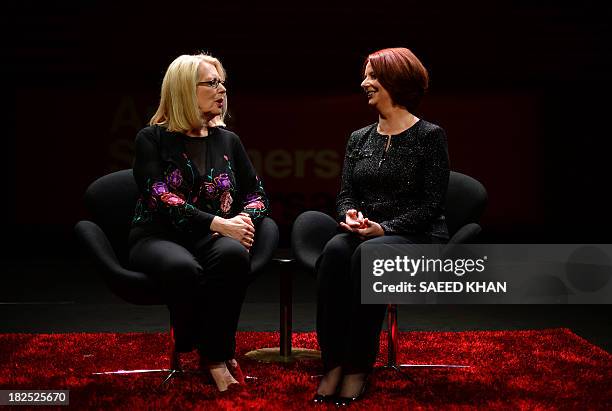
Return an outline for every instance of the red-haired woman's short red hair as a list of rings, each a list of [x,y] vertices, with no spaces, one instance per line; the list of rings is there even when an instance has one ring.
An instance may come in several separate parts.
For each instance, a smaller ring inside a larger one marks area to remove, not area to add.
[[[416,109],[428,86],[429,77],[426,69],[418,58],[408,48],[387,48],[375,52],[369,55],[364,63],[363,70],[369,61],[375,75],[380,83],[389,93],[395,105],[399,105],[404,107],[411,112]]]

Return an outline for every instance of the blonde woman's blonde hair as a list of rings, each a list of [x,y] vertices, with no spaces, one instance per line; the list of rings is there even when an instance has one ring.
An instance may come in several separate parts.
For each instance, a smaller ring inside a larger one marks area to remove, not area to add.
[[[221,80],[225,80],[226,74],[221,62],[217,59],[209,55],[202,53],[197,55],[182,55],[176,58],[169,66],[166,72],[162,83],[160,101],[157,111],[150,120],[149,125],[163,125],[170,131],[184,132],[201,128],[204,124],[197,100],[196,89],[199,79],[198,70],[201,62],[211,63],[217,70]],[[227,110],[227,98],[225,94],[222,114],[209,121],[208,126],[225,126],[224,120]]]

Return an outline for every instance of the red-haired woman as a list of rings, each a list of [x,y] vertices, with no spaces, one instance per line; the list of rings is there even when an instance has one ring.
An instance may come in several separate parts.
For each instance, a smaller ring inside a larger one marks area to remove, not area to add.
[[[342,176],[341,189],[337,198],[337,217],[341,231],[327,243],[317,263],[318,306],[317,311],[317,330],[324,368],[324,374],[313,402],[335,401],[337,405],[345,405],[359,398],[365,390],[366,381],[375,361],[379,345],[379,336],[385,312],[385,305],[361,305],[360,300],[360,265],[362,244],[396,244],[444,242],[448,237],[443,208],[449,177],[449,165],[445,132],[442,128],[417,117],[413,114],[428,86],[428,73],[417,57],[407,48],[389,48],[370,54],[364,63],[362,87],[367,96],[368,104],[378,112],[378,122],[352,133],[348,141]]]

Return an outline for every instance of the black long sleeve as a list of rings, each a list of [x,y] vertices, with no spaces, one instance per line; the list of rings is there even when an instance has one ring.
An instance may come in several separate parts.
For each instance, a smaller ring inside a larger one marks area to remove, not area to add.
[[[242,143],[237,137],[234,141],[234,157],[236,161],[237,175],[237,179],[240,183],[239,192],[240,194],[238,200],[241,207],[240,211],[248,214],[254,222],[264,217],[269,211],[269,202],[265,192],[261,181],[257,175],[255,169],[252,164]]]
[[[353,132],[349,138],[346,149],[341,177],[341,187],[337,197],[336,206],[337,204],[337,221],[341,222],[346,220],[345,219],[346,212],[351,209],[358,209],[358,203],[355,198],[355,194],[353,188],[353,171],[355,162],[357,157],[354,152],[360,141],[363,137],[363,133],[364,129],[355,132]]]

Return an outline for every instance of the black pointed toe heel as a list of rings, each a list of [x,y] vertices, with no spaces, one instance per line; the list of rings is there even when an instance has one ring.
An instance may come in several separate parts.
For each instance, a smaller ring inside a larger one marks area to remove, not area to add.
[[[335,401],[337,397],[334,395],[327,395],[317,394],[312,398],[311,402],[314,404],[325,404],[334,402]]]
[[[335,405],[338,407],[346,407],[351,405],[351,403],[361,400],[365,394],[367,387],[367,379],[365,380],[363,384],[360,391],[356,396],[352,397],[344,397],[340,396],[336,397],[335,401]]]

